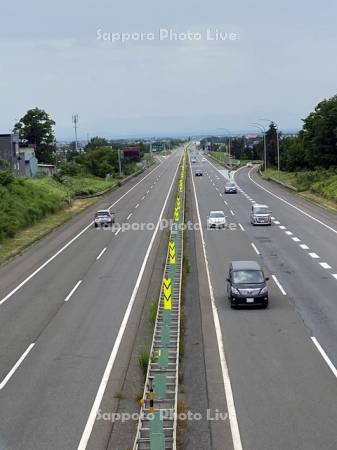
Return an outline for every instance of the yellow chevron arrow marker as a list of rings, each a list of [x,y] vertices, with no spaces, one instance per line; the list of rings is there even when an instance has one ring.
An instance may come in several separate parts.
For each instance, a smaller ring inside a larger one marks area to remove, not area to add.
[[[174,241],[170,241],[169,246],[169,260],[170,264],[176,264],[176,256],[175,243]]]
[[[163,281],[163,289],[164,309],[166,310],[171,310],[172,308],[172,282],[171,278],[164,278]]]

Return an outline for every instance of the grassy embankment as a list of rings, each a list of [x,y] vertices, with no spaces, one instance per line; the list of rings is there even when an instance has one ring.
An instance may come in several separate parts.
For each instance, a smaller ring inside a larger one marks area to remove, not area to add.
[[[76,199],[76,195],[85,195],[97,193],[115,185],[117,181],[113,179],[107,181],[94,177],[63,177],[63,183],[59,182],[52,177],[46,177],[41,179],[16,179],[5,185],[0,185],[0,264],[16,254],[85,208],[98,200],[94,198],[84,199]]]
[[[228,154],[224,152],[211,152],[210,155],[211,155],[216,159],[221,162],[228,163]],[[255,161],[248,159],[241,159],[240,162],[241,163],[237,165],[233,168],[238,168],[244,166],[249,162],[256,163],[256,164],[262,162],[260,161]]]
[[[321,205],[337,211],[337,170],[321,170],[319,171],[287,172],[280,171],[280,181],[296,188],[301,195]],[[272,177],[278,179],[277,170],[273,169],[268,169],[263,173],[263,177],[268,178]]]

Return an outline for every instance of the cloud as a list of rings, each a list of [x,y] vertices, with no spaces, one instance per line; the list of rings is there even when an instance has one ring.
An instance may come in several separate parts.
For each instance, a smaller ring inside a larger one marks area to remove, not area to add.
[[[337,45],[335,21],[337,6],[332,0],[326,1],[324,8],[313,0],[293,2],[289,0],[249,0],[229,3],[217,0],[210,5],[198,0],[172,1],[164,5],[153,0],[138,2],[127,0],[106,1],[76,0],[70,3],[63,0],[51,3],[34,0],[20,6],[19,13],[15,4],[5,4],[3,12],[3,25],[0,30],[0,50],[6,65],[0,67],[2,94],[2,109],[0,113],[0,129],[7,130],[29,108],[37,105],[46,109],[56,120],[58,137],[71,131],[71,115],[76,112],[80,117],[80,131],[82,135],[106,132],[116,133],[137,130],[152,133],[188,129],[226,128],[240,129],[261,116],[271,116],[284,127],[300,126],[300,119],[310,112],[320,99],[336,94],[337,62],[332,56]],[[113,32],[158,33],[159,28],[171,28],[176,32],[201,32],[204,38],[199,40],[133,40],[122,43],[97,40],[97,29]],[[208,28],[237,33],[237,41],[209,41],[204,36]]]

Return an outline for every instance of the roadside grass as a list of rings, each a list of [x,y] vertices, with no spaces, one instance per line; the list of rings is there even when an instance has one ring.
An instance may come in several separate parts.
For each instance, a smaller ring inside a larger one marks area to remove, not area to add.
[[[0,185],[0,264],[19,253],[24,249],[43,237],[51,231],[97,201],[97,198],[90,198],[76,199],[76,196],[95,194],[117,185],[117,180],[111,179],[107,181],[96,177],[87,176],[83,177],[55,176],[56,177],[30,178],[13,178],[10,183]]]
[[[218,160],[224,162],[228,161],[228,154],[224,152],[211,152],[212,157],[213,156]]]
[[[17,232],[13,238],[5,238],[0,244],[0,265],[12,257],[20,253],[25,249],[46,235],[54,229],[58,227],[77,214],[98,201],[97,197],[88,199],[81,199],[75,200],[71,206],[61,210],[42,219],[38,222],[30,227],[29,227]]]
[[[225,163],[229,163],[229,161],[228,154],[224,152],[210,152],[209,154],[214,157],[214,158],[220,162]],[[235,169],[237,169],[241,167],[246,165],[249,162],[253,162],[251,163],[258,164],[262,162],[260,161],[248,159],[240,159],[240,163],[232,167]]]
[[[294,187],[305,197],[326,207],[336,210],[337,206],[337,171],[332,169],[330,170],[304,171],[302,172],[289,172],[281,171],[279,180]],[[268,169],[261,174],[265,178],[278,178],[277,169]]]
[[[88,195],[98,193],[116,185],[118,180],[112,178],[107,180],[92,176],[59,176],[57,175],[53,177],[33,178],[27,178],[23,180],[26,185],[34,187],[41,190],[42,189],[49,193],[53,193],[55,195],[60,195],[66,198],[70,196],[73,197],[81,195]]]
[[[267,168],[266,170],[261,172],[263,177],[267,179],[271,178],[275,178],[280,180],[280,181],[293,187],[299,190],[299,184],[296,178],[296,173],[286,172],[281,171],[280,173],[280,177],[278,178],[278,171],[274,169]]]

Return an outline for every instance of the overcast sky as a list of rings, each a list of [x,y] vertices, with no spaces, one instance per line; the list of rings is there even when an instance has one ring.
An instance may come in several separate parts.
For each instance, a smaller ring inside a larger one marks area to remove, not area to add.
[[[0,10],[0,133],[8,132],[16,121],[30,108],[37,106],[46,110],[56,122],[56,134],[59,139],[73,137],[71,117],[74,112],[79,114],[79,133],[82,138],[95,135],[120,136],[129,134],[158,135],[162,133],[210,133],[224,126],[234,132],[249,128],[248,124],[262,118],[273,118],[283,129],[301,127],[301,121],[321,99],[337,94],[337,2],[333,0],[319,2],[312,0],[239,0],[231,1],[171,0],[167,2],[155,0],[60,0],[53,2],[37,0],[1,3]],[[147,37],[137,41],[137,36],[125,43],[105,40],[121,32],[128,33],[148,33]],[[171,40],[164,35],[168,29],[184,33],[191,31],[196,33],[192,40]],[[215,40],[215,29],[222,31],[222,40]]]

